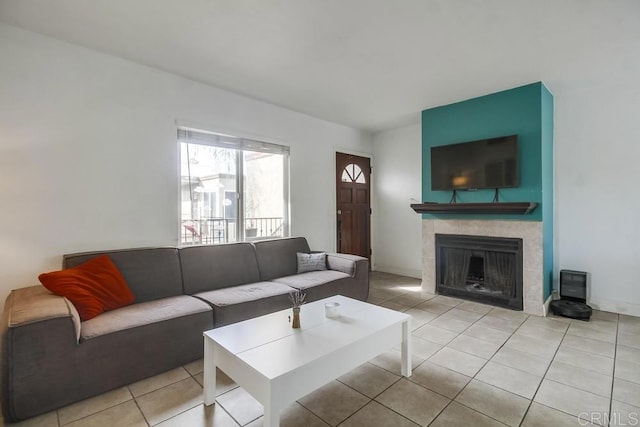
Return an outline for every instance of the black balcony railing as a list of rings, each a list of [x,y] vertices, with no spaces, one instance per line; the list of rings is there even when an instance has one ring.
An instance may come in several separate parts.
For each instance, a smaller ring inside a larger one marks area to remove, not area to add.
[[[239,241],[243,240],[243,235],[238,236],[236,224],[236,219],[220,218],[206,218],[208,219],[188,220],[181,220],[181,244],[218,244]],[[261,218],[246,218],[244,221],[244,240],[253,240],[262,238],[283,237],[284,223],[284,217],[263,217]]]

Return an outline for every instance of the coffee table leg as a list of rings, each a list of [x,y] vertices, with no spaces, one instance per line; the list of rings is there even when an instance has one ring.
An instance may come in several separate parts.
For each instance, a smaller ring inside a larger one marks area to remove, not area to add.
[[[208,406],[215,403],[216,387],[216,369],[214,353],[215,353],[215,346],[212,340],[205,336],[204,339],[204,404]]]
[[[401,356],[401,374],[406,377],[410,377],[412,373],[411,356],[411,318],[402,323],[402,333]]]
[[[264,407],[263,427],[279,427],[279,423],[280,419],[279,415],[280,411],[278,408],[270,404],[266,404]]]

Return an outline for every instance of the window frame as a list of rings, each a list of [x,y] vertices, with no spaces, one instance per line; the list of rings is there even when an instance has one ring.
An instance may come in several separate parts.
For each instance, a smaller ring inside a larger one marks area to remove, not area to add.
[[[244,177],[245,161],[244,152],[261,152],[282,155],[283,167],[282,185],[283,195],[283,212],[282,237],[290,237],[290,147],[254,139],[238,137],[220,133],[185,127],[177,127],[179,199],[178,206],[178,243],[182,246],[194,246],[202,243],[183,241],[182,231],[183,212],[182,185],[182,153],[181,144],[185,143],[236,150],[235,160],[236,174],[235,178],[236,194],[235,242],[243,242],[255,240],[255,238],[247,239],[245,225],[247,219],[245,215],[245,181]],[[194,199],[190,195],[190,204],[194,203]],[[257,239],[267,239],[267,236],[261,236]],[[189,176],[189,185],[191,185],[191,176]],[[221,244],[226,242],[214,243],[210,244]]]

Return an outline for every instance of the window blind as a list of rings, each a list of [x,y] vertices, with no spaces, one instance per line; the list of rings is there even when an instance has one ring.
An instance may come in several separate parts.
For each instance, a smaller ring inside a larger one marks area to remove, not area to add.
[[[288,155],[290,150],[289,147],[246,138],[241,138],[202,131],[198,131],[190,129],[178,128],[178,140],[182,142],[207,145],[212,146],[231,149],[247,151],[264,152],[275,154],[281,154]]]

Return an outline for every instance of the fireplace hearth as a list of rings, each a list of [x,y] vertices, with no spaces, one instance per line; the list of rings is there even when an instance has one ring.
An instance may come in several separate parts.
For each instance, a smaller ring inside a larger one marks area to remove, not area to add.
[[[518,310],[523,310],[523,244],[522,239],[518,238],[441,234],[435,234],[436,250],[436,289],[437,293]]]

